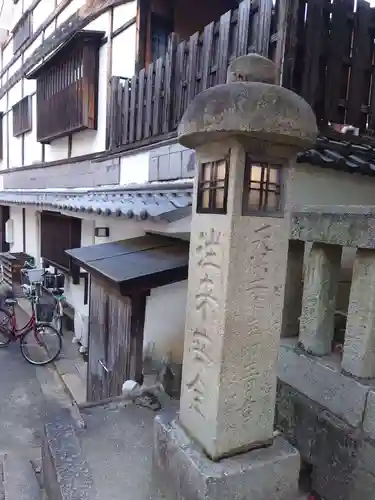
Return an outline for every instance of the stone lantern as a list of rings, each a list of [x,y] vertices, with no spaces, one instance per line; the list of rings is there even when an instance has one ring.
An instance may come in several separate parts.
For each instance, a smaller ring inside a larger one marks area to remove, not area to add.
[[[316,119],[309,105],[295,93],[276,85],[276,69],[273,62],[254,54],[236,59],[229,68],[227,83],[208,89],[196,97],[186,111],[178,130],[180,144],[196,150],[198,165],[195,184],[195,197],[192,220],[182,390],[179,416],[172,417],[163,415],[155,421],[155,475],[167,498],[190,500],[213,499],[290,500],[296,496],[299,467],[299,453],[280,437],[274,437],[274,417],[276,393],[276,366],[281,330],[288,248],[289,223],[284,214],[284,184],[285,172],[300,150],[314,143],[317,134]]]

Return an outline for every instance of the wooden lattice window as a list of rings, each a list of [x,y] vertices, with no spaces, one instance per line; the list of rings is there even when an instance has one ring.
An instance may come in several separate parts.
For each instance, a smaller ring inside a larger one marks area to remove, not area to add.
[[[17,137],[31,130],[32,128],[32,96],[27,96],[13,106],[12,110],[13,116],[13,136]]]
[[[29,11],[24,14],[13,30],[13,48],[14,52],[21,48],[24,43],[31,37],[32,33],[32,13]]]
[[[200,164],[199,171],[199,177],[197,197],[197,213],[210,213],[225,214],[227,210],[228,180],[229,166],[228,159],[227,158],[218,161],[208,162]]]
[[[247,154],[245,169],[243,196],[243,215],[258,213],[272,213],[279,212],[281,207],[281,175],[282,169],[281,165],[264,162],[260,162],[252,161],[251,157]]]
[[[49,59],[43,63],[34,71],[26,77],[37,80],[37,141],[48,144],[51,140],[61,137],[86,129],[97,129],[97,106],[99,51],[100,43],[104,33],[100,32],[83,31],[78,32]]]

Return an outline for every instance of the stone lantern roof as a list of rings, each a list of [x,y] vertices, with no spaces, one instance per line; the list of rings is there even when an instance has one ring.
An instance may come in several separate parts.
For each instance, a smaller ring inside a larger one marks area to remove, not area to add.
[[[227,83],[210,88],[198,95],[188,107],[182,119],[178,129],[179,143],[191,148],[195,148],[209,141],[218,141],[229,136],[245,136],[250,139],[269,141],[275,144],[295,146],[300,149],[314,145],[318,133],[315,116],[310,106],[304,99],[287,89],[275,84],[276,67],[272,61],[256,54],[250,54],[235,60],[228,69]]]

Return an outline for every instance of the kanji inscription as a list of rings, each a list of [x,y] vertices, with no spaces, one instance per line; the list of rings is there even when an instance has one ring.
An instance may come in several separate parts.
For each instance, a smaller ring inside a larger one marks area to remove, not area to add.
[[[193,373],[191,378],[186,384],[187,390],[192,393],[192,398],[190,406],[205,419],[204,407],[205,399],[206,377],[207,371],[213,364],[211,348],[212,346],[212,340],[209,335],[209,326],[216,313],[219,308],[219,301],[218,294],[221,275],[221,233],[212,228],[208,231],[199,233],[199,240],[196,248],[197,262],[198,269],[200,270],[195,298],[195,305],[197,325],[192,332],[191,338],[190,353],[193,363]]]

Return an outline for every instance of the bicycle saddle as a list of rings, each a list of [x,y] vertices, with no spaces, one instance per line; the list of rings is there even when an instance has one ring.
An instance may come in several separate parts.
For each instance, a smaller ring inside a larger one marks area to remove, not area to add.
[[[53,289],[51,293],[54,295],[63,295],[64,291],[64,290],[60,288],[61,289]]]
[[[11,297],[5,299],[4,303],[8,305],[13,305],[18,303],[17,299],[13,298],[9,298]]]

